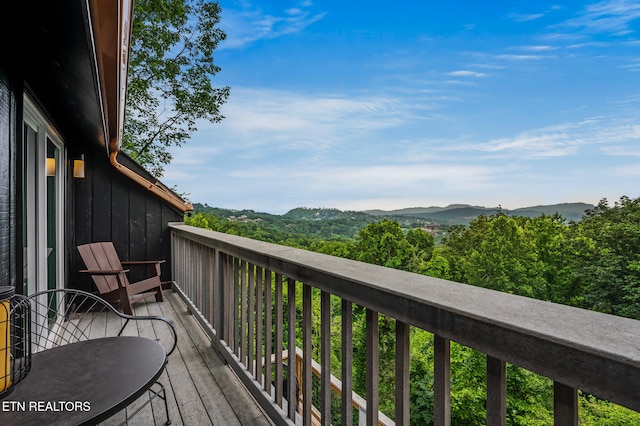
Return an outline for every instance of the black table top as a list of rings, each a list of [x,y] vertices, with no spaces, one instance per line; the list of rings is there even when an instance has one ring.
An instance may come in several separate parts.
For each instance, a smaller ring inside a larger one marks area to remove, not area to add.
[[[142,395],[157,379],[163,371],[167,359],[164,347],[148,338],[123,336],[82,341],[33,354],[31,370],[25,379],[16,385],[12,392],[0,401],[0,425],[74,425],[99,423],[121,410]]]

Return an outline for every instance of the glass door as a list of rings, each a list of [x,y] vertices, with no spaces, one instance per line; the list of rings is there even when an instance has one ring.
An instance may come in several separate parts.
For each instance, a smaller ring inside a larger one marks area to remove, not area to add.
[[[63,143],[58,134],[29,99],[25,96],[24,131],[24,175],[23,186],[24,204],[23,208],[24,283],[25,294],[32,294],[42,290],[60,288],[64,287],[64,244],[63,213],[65,160]]]

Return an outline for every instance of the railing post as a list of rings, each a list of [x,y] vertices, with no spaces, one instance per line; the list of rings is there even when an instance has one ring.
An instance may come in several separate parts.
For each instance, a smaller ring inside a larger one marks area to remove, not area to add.
[[[223,312],[224,305],[224,301],[223,297],[224,293],[224,254],[219,250],[215,250],[214,272],[215,270],[213,288],[213,304],[212,308],[213,310],[214,326],[216,339],[216,343],[220,346],[220,342],[223,338],[222,333],[224,329],[224,316]]]
[[[170,256],[171,262],[170,266],[171,274],[171,279],[172,283],[176,283],[176,269],[178,264],[177,261],[178,257],[176,252],[177,248],[177,237],[174,231],[172,229],[170,232]]]
[[[256,267],[256,306],[255,304],[256,316],[255,343],[255,349],[256,353],[255,358],[255,376],[258,382],[262,384],[262,361],[263,353],[262,355],[263,335],[263,322],[264,318],[263,315],[264,287],[263,283],[264,275],[264,269],[261,267]]]
[[[353,381],[352,377],[353,355],[352,345],[353,331],[352,302],[342,299],[342,306],[341,316],[342,324],[342,372],[342,397],[341,408],[342,424],[345,426],[352,426],[353,422],[353,408],[352,403]]]
[[[366,413],[367,411],[366,422],[366,426],[378,426],[379,386],[379,336],[378,313],[368,308],[366,310],[366,347],[367,351],[366,394]]]
[[[321,403],[322,425],[327,426],[331,426],[331,294],[322,290],[321,295],[321,363],[322,367],[321,374]]]
[[[229,297],[229,331],[228,343],[233,353],[237,353],[239,341],[239,288],[240,260],[233,257],[232,266],[232,275],[230,280]]]
[[[410,396],[409,389],[410,345],[409,334],[410,328],[407,323],[396,320],[396,368],[395,391],[395,412],[396,416],[395,421],[396,426],[409,425],[410,421],[410,413],[409,406]]]
[[[296,380],[297,380],[296,371],[296,355],[295,351],[296,343],[296,285],[295,280],[291,278],[287,278],[288,288],[288,302],[287,306],[288,330],[288,373],[287,371],[288,386],[286,398],[288,403],[288,417],[295,422],[295,415],[297,407]]]
[[[247,356],[248,358],[247,349],[247,335],[246,331],[248,326],[248,306],[247,283],[247,264],[245,260],[242,260],[240,267],[240,337],[240,348],[239,352],[240,362],[247,366]]]
[[[265,364],[264,368],[265,379],[264,388],[267,393],[271,395],[272,385],[271,387],[272,378],[272,365],[271,356],[273,351],[272,336],[273,319],[272,292],[272,272],[269,270],[265,270],[265,278],[264,282],[265,292],[265,312],[264,341],[265,345],[264,354]]]
[[[506,362],[487,355],[486,359],[487,403],[486,412],[487,410],[487,426],[506,426]]]
[[[578,407],[577,390],[574,388],[555,381],[554,384],[554,426],[577,426],[578,422]]]
[[[256,362],[255,349],[255,273],[255,265],[249,263],[248,280],[248,290],[247,295],[248,299],[247,340],[247,369],[255,378],[255,367],[254,363]]]
[[[436,335],[434,335],[434,426],[450,426],[451,422],[450,409],[450,340]]]
[[[283,340],[283,288],[282,275],[278,273],[276,276],[276,281],[275,288],[276,292],[275,297],[275,306],[276,310],[275,317],[276,322],[275,333],[275,376],[276,380],[275,385],[275,401],[277,406],[282,407],[283,385],[283,368],[282,364]]]
[[[311,317],[312,313],[312,297],[311,286],[305,283],[303,285],[303,297],[302,304],[303,322],[302,326],[303,340],[302,398],[303,406],[302,415],[303,413],[303,425],[307,426],[311,426],[312,412],[312,358],[313,354],[312,349],[312,321]]]

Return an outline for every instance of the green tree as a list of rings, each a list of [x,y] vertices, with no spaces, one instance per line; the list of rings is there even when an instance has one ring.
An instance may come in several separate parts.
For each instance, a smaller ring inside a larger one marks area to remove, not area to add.
[[[410,269],[411,261],[413,254],[413,248],[406,238],[398,222],[385,219],[381,221],[372,223],[366,226],[359,234],[356,240],[355,249],[355,258],[360,261],[392,268],[406,270]]]
[[[191,216],[186,216],[184,219],[185,224],[206,229],[212,230],[216,229],[217,220],[213,217],[204,213],[198,213]]]
[[[223,118],[219,109],[229,96],[229,87],[216,88],[212,87],[211,79],[220,69],[214,62],[213,52],[226,35],[218,28],[220,9],[219,3],[206,0],[137,0],[135,5],[130,54],[125,128],[122,149],[157,177],[163,176],[163,167],[173,159],[168,147],[183,145],[197,129],[196,121],[203,118],[215,124]]]
[[[450,269],[449,262],[443,254],[443,247],[435,247],[429,260],[423,267],[419,272],[425,275],[437,278],[450,279]]]
[[[492,217],[481,216],[471,222],[468,228],[455,230],[448,241],[448,259],[451,267],[452,279],[469,284],[525,296],[533,297],[537,288],[544,286],[543,263],[539,260],[534,243],[517,219],[500,212]]]
[[[572,225],[572,235],[570,249],[573,263],[572,267],[577,286],[584,286],[584,303],[586,308],[621,316],[640,319],[640,198],[621,197],[611,208],[605,198],[593,209],[587,212],[581,221]]]
[[[428,264],[432,257],[435,245],[435,239],[432,235],[419,228],[415,228],[408,231],[406,237],[407,242],[413,247],[410,271],[420,273],[425,273],[428,269]]]
[[[548,216],[544,214],[535,218],[521,218],[523,221],[522,226],[527,236],[533,243],[537,257],[542,264],[542,279],[539,286],[533,288],[533,298],[576,306],[581,303],[582,291],[574,277],[572,267],[568,259],[567,250],[569,239],[569,228],[564,222],[564,218],[558,214]]]

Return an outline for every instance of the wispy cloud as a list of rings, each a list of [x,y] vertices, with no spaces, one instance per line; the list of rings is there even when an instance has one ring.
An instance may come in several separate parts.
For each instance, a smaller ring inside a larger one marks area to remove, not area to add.
[[[524,133],[513,138],[502,138],[476,145],[472,149],[489,153],[508,153],[511,155],[523,155],[530,159],[536,159],[554,157],[560,157],[575,154],[580,141],[573,140],[569,134],[563,133],[529,134]]]
[[[259,135],[272,137],[280,134],[288,140],[313,140],[315,144],[326,144],[345,136],[345,132],[352,133],[370,132],[398,125],[405,120],[407,106],[397,99],[380,95],[354,97],[326,94],[309,94],[277,90],[243,88],[234,88],[233,97],[225,108],[226,122],[221,124],[231,132],[242,134],[254,134],[257,140]]]
[[[528,55],[520,54],[522,55],[512,54],[502,54],[497,56],[497,58],[502,60],[517,61],[536,61],[546,59],[550,56],[542,55]]]
[[[265,158],[272,164],[275,157],[285,159],[292,164],[308,166],[310,162],[326,161],[345,152],[356,156],[359,149],[365,154],[370,153],[375,134],[399,128],[410,120],[415,121],[429,116],[435,107],[381,94],[373,94],[369,96],[350,96],[335,94],[309,94],[271,89],[261,89],[234,87],[231,98],[223,108],[223,113],[227,118],[220,123],[213,125],[207,122],[199,123],[198,139],[201,144],[190,144],[175,150],[173,163],[188,166],[182,159],[215,158],[229,157],[251,159]]]
[[[527,45],[523,46],[516,46],[511,49],[516,50],[518,50],[536,52],[550,51],[558,49],[556,46],[546,45]]]
[[[542,128],[522,133],[512,137],[499,138],[485,142],[471,144],[467,143],[447,148],[452,150],[467,151],[480,151],[488,154],[527,159],[539,159],[577,155],[580,150],[590,146],[599,147],[602,153],[608,155],[623,155],[622,152],[630,152],[628,146],[615,144],[627,144],[635,146],[640,140],[640,125],[632,123],[624,123],[617,119],[597,117],[576,122]],[[636,149],[631,152],[640,152]]]
[[[484,77],[488,74],[483,73],[466,70],[456,70],[458,71],[453,71],[446,74],[450,76],[461,77],[473,77],[477,78],[480,77]]]
[[[541,18],[545,16],[545,14],[543,13],[537,13],[533,14],[512,14],[508,17],[517,22],[526,22],[536,20]]]
[[[592,42],[577,43],[571,44],[566,47],[569,49],[574,49],[589,48],[593,47],[600,48],[604,48],[608,47],[611,43],[603,42],[596,42],[592,41]]]
[[[630,23],[640,18],[640,3],[634,0],[607,0],[585,6],[587,7],[576,17],[565,22],[564,25],[582,30],[589,33],[604,33],[618,35],[624,35],[635,31],[630,28]]]
[[[508,15],[508,18],[516,22],[520,23],[534,21],[545,17],[552,12],[562,9],[562,6],[555,5],[541,12],[535,13],[513,13]]]
[[[323,12],[315,12],[311,10],[312,5],[311,1],[301,1],[294,7],[288,8],[272,13],[265,12],[261,7],[253,5],[248,2],[243,2],[241,10],[223,9],[222,14],[221,26],[227,34],[227,39],[220,45],[219,49],[226,49],[241,48],[261,39],[271,39],[300,31],[323,18],[327,14]]]

